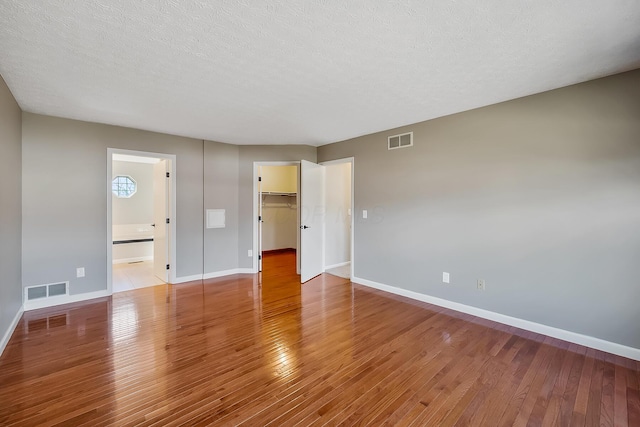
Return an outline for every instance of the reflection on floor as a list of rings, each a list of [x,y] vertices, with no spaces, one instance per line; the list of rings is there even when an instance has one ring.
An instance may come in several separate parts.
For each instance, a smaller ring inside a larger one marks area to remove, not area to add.
[[[269,280],[274,279],[278,281],[282,279],[291,281],[293,283],[299,283],[300,278],[296,273],[296,252],[294,248],[290,250],[286,250],[264,251],[262,255],[263,262],[262,267],[263,277],[265,277]]]
[[[113,265],[112,281],[112,289],[114,293],[143,288],[163,284],[163,282],[153,274],[153,261],[145,261],[143,262],[116,264]]]
[[[340,277],[349,279],[350,277],[351,266],[350,262],[342,266],[326,270],[326,274],[327,273]]]
[[[264,256],[264,274],[238,274],[175,285],[163,285],[123,292],[113,296],[25,312],[0,359],[0,426],[66,425],[71,426],[173,426],[196,425],[228,426],[395,425],[432,426],[589,425],[640,426],[639,369],[636,361],[355,284],[330,274],[322,274],[301,285],[295,270],[295,253]]]

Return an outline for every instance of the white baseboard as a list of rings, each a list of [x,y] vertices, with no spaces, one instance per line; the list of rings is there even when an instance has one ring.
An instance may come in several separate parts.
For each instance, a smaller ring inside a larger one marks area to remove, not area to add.
[[[177,284],[200,280],[204,279],[202,274],[196,274],[196,275],[177,277],[171,281],[171,284]]]
[[[66,304],[88,300],[98,298],[110,296],[112,294],[107,290],[97,291],[71,295],[64,295],[30,301],[25,301],[24,306],[24,311],[29,311],[37,309],[51,307]]]
[[[237,274],[239,269],[228,269],[230,270],[225,270],[221,271],[208,273],[204,274],[203,278],[206,279],[216,278],[230,275]]]
[[[172,281],[173,284],[178,284],[193,281],[203,280],[227,276],[237,274],[255,274],[253,268],[235,268],[237,269],[222,270],[222,271],[206,273],[203,275],[196,275],[179,277]]]
[[[339,263],[331,265],[326,266],[324,267],[324,271],[335,268],[345,266],[350,264],[350,261],[346,261],[346,262]]]
[[[581,345],[624,357],[635,360],[640,361],[640,349],[565,330],[530,321],[505,315],[471,306],[423,294],[408,290],[379,283],[366,279],[352,277],[352,282],[416,300],[417,300],[500,323]]]
[[[115,259],[111,262],[114,264],[118,264],[131,263],[138,262],[151,261],[154,259],[153,256],[146,256],[142,257],[126,258],[119,259]]]
[[[10,339],[20,320],[24,311],[24,307],[22,305],[16,314],[1,340],[0,341],[0,356],[2,355]]]

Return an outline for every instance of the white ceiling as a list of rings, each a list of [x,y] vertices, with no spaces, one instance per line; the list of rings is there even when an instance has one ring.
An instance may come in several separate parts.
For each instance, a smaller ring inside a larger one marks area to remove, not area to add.
[[[1,0],[0,5],[0,72],[24,111],[118,125],[237,144],[298,144],[321,145],[503,101],[640,67],[640,0],[460,0],[456,1],[368,0],[222,0],[212,1],[146,0]]]

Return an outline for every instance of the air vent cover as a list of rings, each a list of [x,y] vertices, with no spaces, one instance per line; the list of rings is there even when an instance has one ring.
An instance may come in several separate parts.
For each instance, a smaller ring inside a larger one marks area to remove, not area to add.
[[[53,296],[66,295],[67,293],[67,284],[66,282],[64,283],[60,283],[56,284],[48,285],[48,288],[49,296]]]
[[[26,300],[29,301],[47,298],[49,297],[62,296],[68,295],[68,288],[69,282],[61,282],[57,283],[49,284],[32,286],[25,288],[26,294]]]
[[[35,286],[27,288],[27,300],[33,300],[47,297],[47,288],[46,284],[41,286]]]
[[[395,135],[388,137],[388,148],[389,150],[408,147],[413,146],[413,132],[409,132],[407,133]]]

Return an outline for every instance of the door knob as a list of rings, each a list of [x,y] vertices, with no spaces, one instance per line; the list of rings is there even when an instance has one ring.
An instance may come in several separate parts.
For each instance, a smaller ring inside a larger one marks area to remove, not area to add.
[[[305,225],[304,225],[299,228],[303,229],[308,229],[309,227]]]

